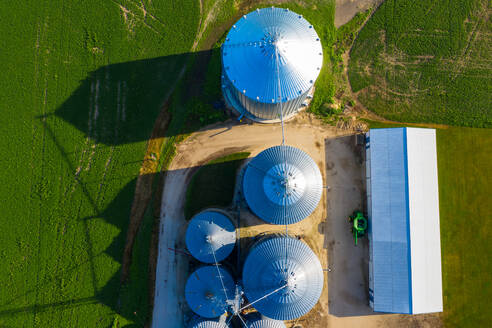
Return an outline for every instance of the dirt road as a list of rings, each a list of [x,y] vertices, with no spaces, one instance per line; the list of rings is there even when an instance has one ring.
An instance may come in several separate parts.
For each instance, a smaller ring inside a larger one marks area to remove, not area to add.
[[[308,315],[297,321],[288,323],[288,327],[295,325],[303,328],[330,327],[390,327],[414,325],[421,326],[439,326],[440,320],[435,316],[374,315],[367,304],[367,242],[363,241],[355,248],[345,217],[355,209],[362,207],[364,194],[363,168],[360,155],[362,150],[355,147],[352,132],[325,125],[306,113],[302,113],[291,121],[285,124],[286,144],[294,145],[306,151],[320,167],[325,184],[329,187],[316,211],[308,218],[288,228],[290,233],[301,235],[317,254],[326,270],[325,287],[319,303]],[[184,294],[184,287],[189,269],[189,257],[168,248],[182,250],[186,224],[183,209],[187,184],[197,167],[218,156],[243,150],[251,152],[251,157],[267,147],[281,144],[281,125],[239,124],[233,120],[195,133],[177,147],[177,155],[171,164],[165,182],[162,201],[155,293],[155,301],[152,327],[183,328],[183,315],[187,310]],[[241,237],[253,236],[261,230],[276,230],[273,226],[258,220],[241,215],[241,221],[256,221],[247,228],[241,228]]]
[[[209,160],[222,154],[245,150],[251,152],[252,157],[268,146],[278,145],[281,141],[281,125],[257,125],[239,124],[235,121],[230,121],[223,124],[213,126],[194,134],[178,146],[177,154],[170,166],[166,176],[162,200],[159,241],[159,247],[157,263],[154,308],[152,327],[162,327],[177,328],[182,327],[182,321],[175,318],[183,318],[183,310],[185,302],[183,289],[186,278],[188,260],[181,255],[168,249],[179,248],[186,223],[183,211],[186,189],[192,173],[196,167],[205,163]],[[321,146],[324,138],[335,134],[333,129],[323,129],[319,123],[313,124],[308,114],[301,114],[299,118],[286,123],[286,143],[296,145],[307,151],[314,149],[318,158],[322,158],[324,151]],[[314,140],[320,140],[316,145]],[[324,167],[322,162],[317,164]]]
[[[366,10],[370,7],[376,6],[384,0],[336,0],[336,4],[335,19],[334,23],[337,28],[343,25],[351,20],[358,12]]]

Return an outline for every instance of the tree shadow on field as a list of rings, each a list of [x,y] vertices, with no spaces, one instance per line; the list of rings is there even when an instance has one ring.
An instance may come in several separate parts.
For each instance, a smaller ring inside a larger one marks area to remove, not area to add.
[[[176,117],[179,128],[171,129],[162,129],[152,138],[169,137],[179,133],[190,133],[204,125],[225,118],[225,107],[222,99],[220,81],[221,73],[220,47],[209,50],[108,65],[91,72],[65,102],[53,113],[75,127],[96,142],[108,145],[117,145],[148,140],[157,118],[166,99],[178,88],[181,92],[179,97],[173,96],[174,105],[166,120]],[[188,66],[192,69],[186,70]]]

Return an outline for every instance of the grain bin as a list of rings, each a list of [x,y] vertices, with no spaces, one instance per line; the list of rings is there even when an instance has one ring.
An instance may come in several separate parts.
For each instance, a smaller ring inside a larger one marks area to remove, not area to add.
[[[322,178],[318,167],[309,155],[298,148],[282,145],[269,148],[260,153],[248,163],[243,176],[243,191],[246,201],[252,212],[265,221],[274,224],[290,224],[298,222],[310,215],[316,209],[322,194]]]
[[[222,261],[231,253],[235,245],[236,239],[236,235],[235,226],[224,212],[218,210],[210,209],[196,214],[189,223],[186,233],[186,244],[189,251],[197,260],[206,263],[213,263]]]
[[[239,113],[259,122],[278,122],[280,118],[280,109],[282,108],[283,118],[286,119],[296,114],[299,109],[313,90],[313,86],[320,72],[323,61],[323,55],[321,43],[319,37],[311,24],[300,15],[287,9],[271,7],[257,10],[245,15],[235,23],[229,32],[221,49],[222,59],[222,88],[224,97],[229,106]]]
[[[323,271],[319,260],[313,251],[303,241],[287,236],[275,236],[262,240],[252,247],[246,259],[243,269],[243,285],[245,294],[248,300],[263,315],[274,320],[290,320],[301,317],[310,311],[317,303],[322,291],[324,280]]]
[[[188,279],[185,288],[185,298],[192,311],[205,318],[214,318],[218,317],[226,312],[228,307],[227,300],[234,297],[235,289],[235,284],[233,279],[227,270],[219,266],[205,266],[200,268],[191,274]]]

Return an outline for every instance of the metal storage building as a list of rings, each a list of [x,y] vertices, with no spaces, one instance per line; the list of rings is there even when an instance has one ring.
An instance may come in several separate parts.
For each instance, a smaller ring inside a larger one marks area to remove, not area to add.
[[[436,140],[435,129],[397,128],[395,129],[371,129],[366,136],[366,165],[368,220],[368,233],[370,249],[369,276],[369,287],[370,303],[374,311],[411,314],[435,312],[443,311],[441,267],[438,184],[437,167]]]
[[[247,328],[286,328],[285,324],[282,321],[265,319],[259,319],[249,322],[247,322]]]
[[[226,312],[228,307],[227,300],[233,298],[235,291],[235,284],[233,279],[227,270],[219,266],[204,266],[192,273],[188,279],[185,288],[185,298],[192,311],[205,318],[216,318]],[[221,286],[223,282],[224,287]]]
[[[243,178],[243,193],[249,207],[258,217],[270,223],[277,224],[291,224],[302,220],[308,216],[316,209],[322,194],[322,178],[318,167],[309,155],[298,148],[282,145],[269,148],[260,153],[247,164]]]
[[[198,260],[205,263],[213,263],[221,261],[227,257],[231,253],[234,248],[236,240],[236,228],[229,218],[221,212],[212,209],[203,211],[194,216],[188,225],[186,233],[186,245],[191,254]]]
[[[271,7],[257,10],[245,15],[232,26],[222,47],[222,84],[223,94],[226,102],[238,112],[256,121],[263,122],[277,122],[280,118],[280,111],[281,105],[284,119],[294,115],[302,105],[308,95],[312,90],[321,68],[323,60],[322,46],[319,38],[312,25],[300,15],[286,9]]]
[[[312,250],[303,242],[295,238],[284,236],[276,236],[260,241],[252,247],[246,259],[243,269],[243,285],[245,294],[248,300],[263,315],[274,320],[289,320],[301,317],[310,311],[317,303],[322,291],[324,280],[323,271],[319,260]]]

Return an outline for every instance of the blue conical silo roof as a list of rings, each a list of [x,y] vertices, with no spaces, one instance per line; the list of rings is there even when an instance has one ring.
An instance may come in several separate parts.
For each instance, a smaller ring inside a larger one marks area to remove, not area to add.
[[[215,319],[214,319],[195,318],[188,326],[190,328],[229,328],[228,324],[219,322],[219,320]]]
[[[219,266],[206,266],[200,268],[191,274],[187,281],[185,289],[185,298],[192,311],[205,318],[214,318],[219,316],[226,312],[227,308],[226,300],[234,298],[235,288],[235,284],[232,277],[225,269]],[[219,273],[222,279],[219,278]],[[223,282],[224,287],[221,286]]]
[[[281,237],[272,237],[259,243],[252,248],[245,262],[243,270],[243,283],[245,295],[250,303],[257,302],[252,305],[263,315],[269,318],[277,320],[291,320],[302,316],[310,311],[318,301],[322,291],[324,282],[323,271],[319,260],[312,250],[303,242],[294,238],[283,236]]]
[[[263,151],[250,161],[245,171],[243,179],[243,188],[244,196],[250,208],[257,216],[266,221],[275,224],[291,224],[302,220],[308,216],[316,209],[322,194],[322,178],[318,167],[309,155],[298,148],[282,145],[269,148]]]
[[[285,324],[282,321],[265,319],[260,319],[250,322],[248,322],[248,328],[286,328]]]
[[[300,15],[287,9],[271,7],[257,10],[249,13],[236,22],[230,30],[222,47],[222,56],[224,73],[236,89],[246,96],[259,102],[268,103],[279,103],[281,92],[282,102],[296,98],[310,89],[318,76],[323,62],[322,46],[319,38],[312,25]]]
[[[236,239],[236,233],[234,225],[227,216],[217,211],[211,210],[206,210],[195,215],[189,223],[186,234],[186,245],[191,254],[198,260],[205,263],[215,263],[214,252],[217,262],[225,259],[232,251],[235,245]]]

